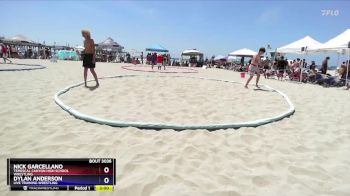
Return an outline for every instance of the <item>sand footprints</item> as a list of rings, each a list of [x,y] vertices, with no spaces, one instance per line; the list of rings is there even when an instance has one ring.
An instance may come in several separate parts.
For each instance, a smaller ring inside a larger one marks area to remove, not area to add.
[[[256,136],[252,134],[247,134],[245,133],[240,136],[240,137],[242,141],[247,143],[249,144],[253,144],[259,140],[260,139]]]
[[[324,181],[329,179],[330,177],[327,175],[325,170],[321,170],[320,168],[316,169],[315,167],[313,168],[305,168],[293,166],[289,166],[288,169],[288,171],[292,174],[296,176],[301,176],[299,177],[306,176],[312,178],[316,180],[320,180]]]

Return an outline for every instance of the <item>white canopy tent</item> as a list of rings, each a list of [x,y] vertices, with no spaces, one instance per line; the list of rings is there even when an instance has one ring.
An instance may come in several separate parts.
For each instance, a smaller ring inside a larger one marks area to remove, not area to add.
[[[31,43],[35,43],[35,42],[26,37],[22,35],[18,35],[14,36],[8,39],[12,41],[24,42]]]
[[[344,55],[347,49],[348,56],[348,60],[350,59],[350,29],[346,29],[345,31],[331,39],[323,44],[323,46],[318,48],[317,51],[324,52],[332,52],[336,51],[338,54],[342,53]],[[348,62],[347,60],[346,71],[346,84],[348,83],[349,73],[349,60]]]
[[[36,47],[38,46],[42,46],[42,44],[36,42],[22,35],[18,35],[8,38],[1,39],[1,42],[6,44],[26,46],[32,46]]]
[[[229,56],[244,56],[251,57],[257,54],[258,53],[254,51],[247,48],[242,48],[244,49],[241,49],[234,51],[230,53],[229,52]]]
[[[309,36],[305,36],[305,37],[286,45],[276,49],[276,52],[283,53],[305,54],[308,54],[309,51],[315,51],[315,49],[322,47],[323,44],[321,43]],[[300,83],[302,80],[302,73],[303,71],[301,69],[300,74]]]
[[[277,52],[282,53],[292,53],[301,54],[303,53],[302,48],[305,48],[305,51],[313,51],[321,47],[322,47],[323,44],[321,43],[309,36],[305,36],[305,37],[291,43],[276,49]]]
[[[203,53],[199,51],[196,49],[186,49],[188,50],[184,50],[181,54],[181,63],[182,63],[184,59],[183,58],[184,56],[188,56],[191,58],[189,59],[195,58],[196,60],[198,56],[199,59],[197,60],[202,61],[203,61]],[[190,63],[189,66],[192,66],[192,63]]]
[[[229,61],[235,61],[239,58],[236,56],[228,56],[227,59]]]
[[[128,53],[132,56],[135,57],[136,56],[140,56],[142,52],[132,48],[130,49],[125,49],[124,51]]]
[[[181,55],[184,56],[203,56],[203,53],[195,49],[187,49],[189,50],[184,50]]]
[[[347,30],[326,42],[320,47],[315,50],[320,51],[333,51],[338,50],[338,51],[342,49],[348,48],[348,45],[350,41],[350,29],[347,29]]]
[[[232,52],[228,54],[229,58],[231,56],[241,57],[240,64],[243,65],[244,65],[244,58],[247,57],[252,57],[258,53],[252,50],[247,48],[242,48],[244,49],[240,49]]]
[[[227,57],[222,55],[218,55],[214,57],[214,60],[218,61],[219,60],[226,60],[227,58]]]
[[[94,45],[97,46],[96,49],[100,50],[113,51],[113,53],[122,53],[122,50],[125,48],[122,46],[111,38],[112,37],[108,37],[107,39],[100,43]]]
[[[81,52],[82,51],[85,49],[84,46],[76,46],[74,49]]]

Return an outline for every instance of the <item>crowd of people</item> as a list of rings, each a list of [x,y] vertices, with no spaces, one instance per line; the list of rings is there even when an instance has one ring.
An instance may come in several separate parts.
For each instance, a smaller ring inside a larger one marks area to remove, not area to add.
[[[9,49],[8,51],[8,46],[5,45],[1,43],[0,46],[0,58],[3,58],[3,61],[5,65],[8,60],[10,63],[12,63],[12,61],[8,59],[8,58],[10,54]]]
[[[257,79],[258,82],[261,73],[266,79],[277,77],[277,80],[290,80],[313,83],[329,86],[347,86],[348,90],[350,87],[350,83],[346,84],[346,78],[350,76],[350,71],[347,67],[349,60],[342,62],[333,76],[328,73],[330,57],[325,57],[320,66],[316,65],[315,61],[311,61],[309,64],[305,59],[298,58],[290,61],[283,56],[277,57],[272,63],[267,57],[263,60],[254,57],[246,64],[243,62],[237,64],[223,60],[215,61],[213,56],[209,61],[207,57],[204,61],[193,56],[187,61],[178,62],[174,58],[172,62],[169,53],[159,54],[154,52],[146,54],[146,64],[151,65],[153,70],[156,65],[158,70],[164,69],[165,71],[167,65],[178,66],[205,66],[208,68],[215,67],[227,69],[232,69],[236,71],[244,71],[256,74],[259,72]],[[48,59],[52,57],[53,55],[50,48],[38,48],[35,50],[31,47],[19,47],[7,45],[0,43],[0,58],[2,58],[4,63],[8,62],[13,63],[9,58],[33,58]],[[132,57],[128,52],[124,56],[120,56],[120,62],[123,62],[137,64],[143,64],[144,57],[142,52],[140,58]],[[264,48],[260,48],[262,55],[265,53]],[[256,64],[260,64],[256,67],[251,66]],[[94,62],[99,59],[95,57]],[[85,34],[89,34],[86,31]]]
[[[157,65],[158,70],[161,70],[162,65],[165,71],[166,67],[166,66],[171,64],[171,61],[170,54],[158,54],[155,52],[153,53],[148,53],[146,57],[146,64],[151,65],[153,70],[155,65]]]
[[[3,43],[1,43],[1,54],[6,57],[9,58],[34,59],[50,59],[52,56],[52,51],[50,48],[46,47],[38,48],[34,49],[34,47],[29,47],[23,46],[17,45],[19,46],[13,45],[7,45]]]
[[[347,69],[347,65],[349,62],[349,60],[342,62],[333,75],[329,74],[329,63],[330,57],[325,57],[320,66],[316,65],[315,61],[312,61],[308,64],[305,59],[301,59],[297,58],[297,59],[291,61],[281,56],[280,58],[276,59],[272,66],[264,67],[263,71],[265,78],[277,77],[278,80],[285,80],[287,79],[297,81],[305,82],[314,83],[326,86],[344,86],[346,81],[346,77],[350,75],[350,69]]]

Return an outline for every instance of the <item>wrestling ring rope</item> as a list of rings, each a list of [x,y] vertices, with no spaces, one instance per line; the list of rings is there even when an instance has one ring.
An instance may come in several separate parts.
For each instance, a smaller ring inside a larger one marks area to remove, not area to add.
[[[67,92],[71,89],[84,85],[84,82],[80,82],[80,83],[73,85],[67,87],[60,91],[55,94],[54,99],[57,105],[70,114],[79,119],[87,121],[104,125],[108,125],[116,127],[133,127],[151,129],[172,129],[176,130],[195,129],[203,129],[212,130],[234,128],[236,129],[242,127],[255,127],[274,122],[290,116],[295,112],[295,108],[293,104],[290,100],[287,95],[280,91],[266,85],[261,85],[270,91],[275,92],[279,94],[285,99],[289,106],[289,109],[278,115],[268,118],[261,119],[252,121],[238,122],[225,123],[219,124],[194,124],[182,125],[166,123],[146,122],[139,121],[133,122],[124,121],[116,120],[112,120],[100,118],[84,114],[65,104],[61,101],[59,97],[63,94]],[[98,78],[101,79],[106,79],[128,77],[174,77],[198,79],[216,81],[221,82],[236,83],[241,84],[243,83],[233,81],[216,79],[207,78],[199,77],[177,76],[155,76],[147,75],[143,76],[139,75],[119,75],[115,76],[109,76]],[[95,80],[89,80],[90,82]]]
[[[6,69],[2,69],[0,65],[0,71],[24,71],[33,70],[42,69],[46,68],[46,66],[33,64],[22,64],[16,63],[12,63],[10,64],[6,64],[6,66],[10,66],[15,65],[26,66],[30,68],[14,68]]]
[[[198,70],[190,68],[183,67],[171,66],[166,66],[166,69],[164,70],[158,70],[157,65],[156,66],[155,64],[153,69],[151,69],[151,66],[122,66],[123,69],[134,71],[147,72],[164,73],[198,73]],[[162,67],[163,69],[163,66]]]

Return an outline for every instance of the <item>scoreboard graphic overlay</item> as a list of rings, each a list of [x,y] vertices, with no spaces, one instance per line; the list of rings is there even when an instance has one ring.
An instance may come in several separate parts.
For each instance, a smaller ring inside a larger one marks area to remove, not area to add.
[[[116,160],[113,158],[94,158],[72,159],[31,159],[11,158],[7,160],[7,183],[10,187],[10,191],[113,191],[116,183],[115,175],[116,171]]]

